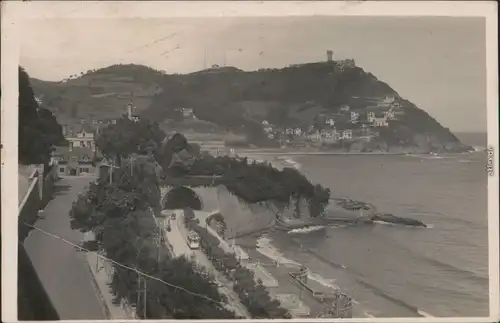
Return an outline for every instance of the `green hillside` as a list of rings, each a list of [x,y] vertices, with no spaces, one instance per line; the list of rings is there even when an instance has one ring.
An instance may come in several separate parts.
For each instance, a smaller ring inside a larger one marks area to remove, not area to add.
[[[178,121],[182,120],[181,108],[192,108],[197,118],[216,125],[223,131],[245,134],[252,143],[259,145],[278,145],[276,140],[270,140],[262,129],[262,121],[266,120],[276,129],[287,127],[300,127],[304,129],[313,124],[322,129],[324,122],[319,120],[326,115],[338,114],[340,107],[346,105],[365,119],[378,100],[387,96],[395,96],[400,106],[398,118],[388,121],[388,126],[372,128],[377,137],[368,144],[353,139],[341,146],[363,151],[371,151],[396,149],[412,151],[465,151],[471,148],[461,144],[455,136],[424,111],[402,98],[388,85],[355,65],[332,61],[298,65],[280,69],[265,69],[247,72],[231,67],[214,68],[190,74],[166,74],[147,67],[135,65],[116,65],[83,74],[75,79],[57,83],[32,80],[33,88],[47,106],[62,120],[111,118],[123,114],[126,104],[133,101],[140,115],[151,118],[159,122],[169,119]],[[352,128],[355,133],[363,122],[351,126],[345,119],[337,122],[339,129]]]

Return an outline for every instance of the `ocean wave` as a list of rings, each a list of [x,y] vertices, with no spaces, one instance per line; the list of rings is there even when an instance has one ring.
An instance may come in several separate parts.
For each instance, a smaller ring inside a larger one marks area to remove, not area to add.
[[[282,265],[289,265],[299,267],[301,266],[301,264],[285,257],[282,253],[271,244],[271,239],[265,236],[261,236],[257,241],[256,246],[257,246],[256,250],[263,255],[273,260]]]
[[[383,290],[359,278],[356,278],[356,281],[361,285],[373,291],[373,293],[392,302],[410,310],[417,315],[428,317],[433,317],[432,315],[415,306],[413,306],[396,297],[393,297]],[[335,263],[320,254],[314,250],[310,248],[306,248],[309,253],[313,255],[318,259],[325,263],[330,265],[335,268],[342,268],[349,271],[358,277],[362,276],[350,268],[349,270],[345,265]],[[363,313],[368,317],[375,317],[367,312]],[[353,303],[358,304],[360,303],[353,299]],[[299,243],[295,239],[291,239],[296,243]],[[314,278],[308,277],[312,280]]]
[[[281,265],[287,265],[299,268],[302,264],[287,258],[276,248],[271,244],[271,239],[265,236],[261,236],[257,241],[257,251],[263,255],[275,261]],[[338,285],[335,284],[336,280],[326,278],[316,273],[309,271],[308,274],[308,278],[328,288],[331,288],[335,290],[339,289]]]
[[[419,315],[423,316],[424,317],[430,317],[428,318],[434,317],[434,316],[426,312],[421,309],[418,309],[417,311]]]
[[[423,229],[429,229],[434,228],[434,226],[433,224],[429,224],[425,223],[426,227],[421,226],[409,225],[405,225],[401,223],[394,223],[386,222],[378,220],[376,220],[372,223],[383,225],[391,226],[395,226],[402,227],[402,226],[407,227]]]
[[[359,279],[356,279],[359,284],[370,290],[375,294],[389,301],[407,309],[413,312],[418,315],[428,317],[433,317],[432,315],[426,312],[425,312],[419,308],[407,303],[401,299],[396,297],[394,297],[389,294],[385,291],[363,280],[358,278]]]
[[[487,147],[481,146],[474,146],[472,147],[475,153],[476,152],[481,152],[487,149],[485,148]]]
[[[328,279],[320,275],[315,273],[309,272],[308,275],[308,279],[315,281],[323,286],[336,290],[339,290],[339,286],[336,283],[336,279]]]
[[[325,228],[324,226],[308,226],[310,227],[299,228],[288,231],[288,234],[291,234],[308,233],[321,230]]]
[[[285,167],[292,167],[298,170],[302,168],[302,165],[298,162],[289,156],[278,156],[274,159],[277,160]]]

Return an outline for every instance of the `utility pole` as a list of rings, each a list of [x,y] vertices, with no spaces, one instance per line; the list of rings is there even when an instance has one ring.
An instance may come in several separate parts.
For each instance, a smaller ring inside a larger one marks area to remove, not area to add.
[[[147,283],[146,279],[143,279],[143,298],[143,318],[146,319],[147,311],[146,305],[147,299]]]
[[[110,166],[109,181],[110,185],[114,184],[113,183],[113,170],[114,166],[112,163]]]

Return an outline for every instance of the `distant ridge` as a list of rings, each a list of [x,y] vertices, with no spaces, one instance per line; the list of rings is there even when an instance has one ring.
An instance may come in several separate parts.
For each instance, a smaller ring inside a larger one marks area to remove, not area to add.
[[[250,142],[258,146],[269,144],[262,132],[262,121],[266,121],[281,129],[288,126],[306,127],[317,122],[318,115],[338,114],[342,106],[348,106],[365,118],[377,101],[387,96],[395,97],[401,106],[402,116],[388,126],[377,130],[380,138],[368,144],[357,142],[349,146],[351,150],[424,152],[433,151],[463,152],[471,149],[427,113],[403,98],[387,84],[379,80],[372,74],[355,65],[353,60],[300,64],[278,69],[262,69],[255,71],[246,71],[230,66],[217,66],[189,74],[170,74],[144,66],[131,64],[110,66],[102,69],[89,71],[64,82],[47,82],[33,79],[32,83],[36,93],[43,98],[44,103],[61,119],[68,120],[108,118],[120,116],[126,104],[133,101],[139,114],[159,122],[169,119],[178,120],[180,108],[191,108],[198,119],[209,121],[228,131],[246,134]]]

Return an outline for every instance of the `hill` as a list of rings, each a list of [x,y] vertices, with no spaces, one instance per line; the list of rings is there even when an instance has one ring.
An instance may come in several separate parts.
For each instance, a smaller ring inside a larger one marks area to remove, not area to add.
[[[161,122],[168,119],[178,121],[183,120],[182,109],[192,109],[196,118],[217,125],[220,129],[214,131],[244,134],[249,142],[261,146],[278,146],[282,145],[313,146],[319,149],[340,149],[352,151],[431,152],[460,152],[471,149],[464,145],[447,129],[443,127],[427,113],[401,97],[388,85],[356,65],[353,60],[345,60],[296,65],[280,69],[264,69],[248,72],[231,67],[216,67],[190,74],[167,74],[139,65],[116,65],[83,74],[76,78],[58,83],[33,80],[33,87],[50,109],[61,119],[84,119],[117,117],[123,113],[125,105],[133,100],[139,114]]]

